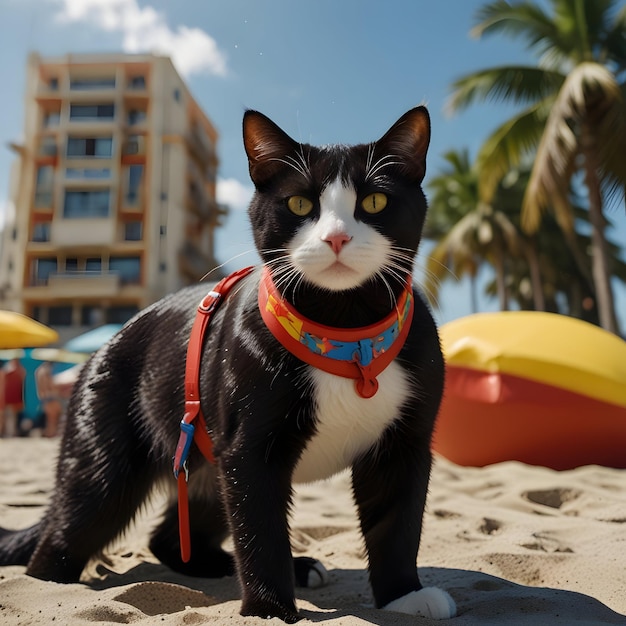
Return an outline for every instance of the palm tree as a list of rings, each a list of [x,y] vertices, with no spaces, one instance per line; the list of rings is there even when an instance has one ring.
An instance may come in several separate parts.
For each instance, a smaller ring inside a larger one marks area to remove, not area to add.
[[[539,67],[506,66],[487,69],[466,76],[455,81],[449,106],[455,111],[484,99],[511,101],[523,104],[525,108],[495,131],[483,145],[478,158],[481,174],[479,185],[481,200],[489,202],[503,176],[527,154],[537,149],[536,158],[524,199],[523,226],[529,233],[538,229],[543,211],[550,207],[571,245],[575,245],[574,220],[570,199],[571,182],[576,171],[582,171],[587,192],[590,221],[592,225],[592,273],[601,326],[618,333],[611,283],[611,257],[605,234],[603,204],[610,188],[623,189],[626,182],[626,82],[626,8],[615,0],[550,0],[551,14],[531,0],[515,2],[496,0],[484,6],[477,15],[477,25],[472,31],[476,36],[497,33],[523,37],[540,58]]]
[[[470,162],[468,151],[464,150],[460,152],[452,150],[443,155],[447,165],[442,174],[431,179],[429,183],[430,195],[429,207],[423,237],[441,243],[432,250],[427,261],[424,289],[434,305],[437,300],[437,296],[441,282],[453,276],[458,279],[468,276],[470,281],[471,307],[472,312],[478,312],[476,278],[480,267],[484,262],[472,238],[463,235],[464,227],[458,227],[455,235],[447,236],[456,224],[462,220],[465,215],[473,211],[478,202],[477,177]]]
[[[508,258],[519,254],[523,245],[519,232],[506,214],[481,201],[478,192],[478,173],[466,150],[462,152],[450,151],[444,157],[448,165],[442,174],[430,180],[429,187],[432,191],[429,211],[424,236],[438,241],[427,260],[425,289],[431,298],[436,300],[439,283],[452,276],[459,278],[465,275],[470,276],[472,292],[472,310],[477,311],[475,279],[481,265],[487,262],[494,267],[500,310],[509,309],[509,297],[506,278]]]

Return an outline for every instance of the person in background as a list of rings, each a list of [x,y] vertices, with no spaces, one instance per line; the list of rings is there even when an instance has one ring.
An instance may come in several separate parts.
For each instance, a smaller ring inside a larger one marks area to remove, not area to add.
[[[35,372],[35,376],[37,393],[39,399],[45,416],[45,421],[44,436],[49,437],[55,437],[58,433],[60,418],[63,410],[58,391],[52,377],[52,367],[50,362],[45,362],[39,366]]]
[[[2,419],[0,425],[0,436],[7,437],[11,437],[16,435],[18,430],[18,422],[19,416],[24,408],[23,392],[24,388],[25,371],[17,358],[11,360],[3,367],[3,404]]]

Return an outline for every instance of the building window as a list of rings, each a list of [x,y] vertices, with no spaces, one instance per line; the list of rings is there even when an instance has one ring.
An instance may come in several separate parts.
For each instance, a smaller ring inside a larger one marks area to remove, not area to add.
[[[57,77],[53,77],[48,80],[48,88],[53,91],[57,91],[59,87],[59,81]]]
[[[49,242],[51,233],[51,222],[39,222],[34,224],[33,228],[32,239],[33,242]]]
[[[57,156],[57,147],[56,140],[54,136],[45,136],[41,139],[39,151],[40,156]]]
[[[65,263],[65,272],[68,273],[74,273],[78,272],[78,259],[76,258],[66,258]]]
[[[80,308],[81,324],[83,326],[97,326],[103,324],[103,312],[101,307],[92,305],[85,305]]]
[[[66,191],[65,194],[63,216],[70,219],[79,218],[105,218],[109,216],[110,202],[110,190],[104,190],[76,191]]]
[[[51,207],[52,203],[52,198],[54,175],[54,167],[52,166],[47,165],[37,167],[36,180],[35,197],[34,201],[35,207],[42,208],[47,207]]]
[[[58,126],[60,122],[60,111],[50,111],[44,113],[43,122],[43,127],[48,128]]]
[[[174,99],[176,102],[180,102],[181,100],[181,92],[178,88],[174,89],[173,94]]]
[[[125,200],[125,204],[128,206],[133,206],[138,204],[140,197],[141,185],[143,174],[143,165],[139,164],[129,165],[127,169],[127,184]]]
[[[144,139],[144,135],[129,135],[123,146],[123,155],[141,155],[145,153]]]
[[[101,258],[96,257],[94,258],[87,258],[85,261],[85,269],[87,272],[100,273],[102,272],[102,262]]]
[[[66,179],[75,180],[105,180],[111,178],[111,168],[66,168],[65,175]]]
[[[128,124],[132,126],[132,125],[136,125],[141,123],[145,121],[147,117],[147,114],[145,110],[133,109],[128,111]]]
[[[45,307],[37,306],[33,306],[31,316],[35,320],[45,324],[48,320],[43,317],[46,311]]]
[[[120,281],[122,285],[135,284],[140,284],[141,274],[140,258],[137,256],[129,256],[127,257],[111,257],[109,261],[109,271],[117,273],[120,277]]]
[[[41,166],[37,168],[36,179],[36,183],[37,187],[51,187],[53,183],[54,177],[54,167],[47,165],[45,166]]]
[[[48,310],[48,324],[52,326],[72,326],[72,305],[64,305],[62,306],[50,306]]]
[[[140,309],[135,305],[127,305],[125,306],[114,306],[109,308],[106,312],[106,323],[113,324],[124,324],[136,314]]]
[[[112,137],[75,137],[69,136],[67,146],[67,158],[93,157],[98,158],[111,158],[112,154]]]
[[[86,78],[72,78],[70,81],[70,90],[89,90],[108,89],[115,88],[116,81],[114,76],[110,77]]]
[[[142,241],[142,229],[143,225],[141,221],[132,221],[124,224],[124,241]]]
[[[56,274],[57,270],[57,258],[39,258],[33,260],[31,268],[32,284],[36,286],[40,286],[47,285],[50,274]]]
[[[128,82],[128,87],[131,89],[143,90],[146,86],[145,76],[141,75],[137,75],[131,77]]]
[[[114,120],[114,104],[96,104],[94,105],[70,104],[70,120],[75,121]]]

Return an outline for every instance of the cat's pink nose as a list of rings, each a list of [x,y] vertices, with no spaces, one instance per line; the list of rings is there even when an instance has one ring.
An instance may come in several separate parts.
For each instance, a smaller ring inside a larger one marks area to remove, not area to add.
[[[339,254],[344,245],[350,241],[353,238],[346,233],[342,232],[326,236],[323,240],[329,244],[335,254]]]

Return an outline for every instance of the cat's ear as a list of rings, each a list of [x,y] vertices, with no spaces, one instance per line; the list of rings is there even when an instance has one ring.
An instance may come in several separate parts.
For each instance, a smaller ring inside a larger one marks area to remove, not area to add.
[[[243,122],[243,135],[245,151],[248,157],[250,176],[257,187],[273,175],[281,167],[286,155],[293,153],[297,148],[298,144],[264,114],[249,109],[244,115]]]
[[[383,153],[393,155],[399,159],[401,167],[404,173],[418,182],[423,180],[426,170],[426,156],[430,140],[430,116],[425,106],[419,106],[405,113],[376,144],[376,153],[381,154]]]

